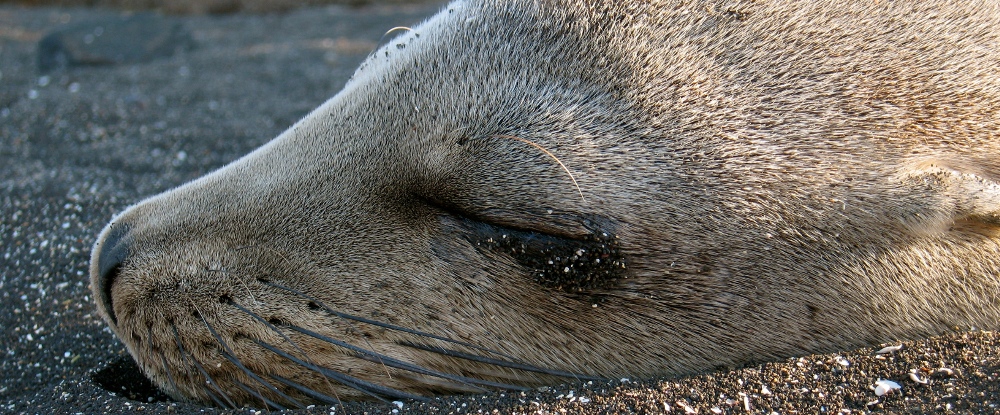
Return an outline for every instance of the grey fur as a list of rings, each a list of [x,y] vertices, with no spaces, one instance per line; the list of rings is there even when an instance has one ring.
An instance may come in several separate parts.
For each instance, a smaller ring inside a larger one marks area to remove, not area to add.
[[[475,380],[536,386],[574,374],[604,377],[688,374],[721,367],[941,333],[955,326],[1000,329],[1000,141],[1000,24],[1000,6],[994,1],[669,1],[458,1],[374,53],[340,93],[267,145],[215,173],[137,204],[114,219],[95,246],[91,276],[98,307],[148,376],[174,397],[226,405],[296,406],[317,398],[282,381],[286,379],[331,399],[437,394],[500,387]],[[394,389],[388,392],[338,379],[338,373]],[[423,373],[391,359],[462,378]]]

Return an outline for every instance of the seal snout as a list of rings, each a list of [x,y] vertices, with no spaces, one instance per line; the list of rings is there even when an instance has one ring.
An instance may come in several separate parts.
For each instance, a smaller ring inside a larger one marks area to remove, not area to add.
[[[113,325],[117,325],[117,319],[114,310],[111,290],[122,264],[128,257],[131,251],[131,240],[128,226],[113,223],[97,242],[93,253],[92,278],[93,289],[98,305]]]

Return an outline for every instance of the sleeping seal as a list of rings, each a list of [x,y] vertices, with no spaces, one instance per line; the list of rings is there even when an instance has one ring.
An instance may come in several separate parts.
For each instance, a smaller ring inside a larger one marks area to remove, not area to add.
[[[342,91],[268,144],[210,175],[138,203],[113,219],[94,246],[90,275],[97,308],[148,377],[174,398],[227,406],[293,407],[349,399],[396,399],[547,384],[571,378],[671,375],[936,334],[954,327],[1000,328],[1000,28],[1000,6],[991,1],[773,1],[468,0],[456,2],[372,54]]]

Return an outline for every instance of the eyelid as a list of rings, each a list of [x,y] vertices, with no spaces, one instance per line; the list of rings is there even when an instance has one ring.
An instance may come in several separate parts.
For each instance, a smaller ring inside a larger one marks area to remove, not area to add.
[[[585,241],[599,239],[606,239],[615,235],[617,227],[614,221],[608,218],[597,215],[562,211],[550,208],[527,209],[522,207],[516,210],[493,207],[470,209],[464,207],[453,202],[445,202],[425,197],[420,197],[422,202],[459,219],[473,221],[513,230],[537,233],[569,240]]]
[[[594,235],[596,226],[593,222],[576,215],[565,213],[558,213],[548,209],[544,213],[538,212],[527,212],[521,211],[515,212],[502,209],[492,208],[485,209],[470,217],[483,222],[514,229],[543,233],[548,235],[572,239],[585,239]]]

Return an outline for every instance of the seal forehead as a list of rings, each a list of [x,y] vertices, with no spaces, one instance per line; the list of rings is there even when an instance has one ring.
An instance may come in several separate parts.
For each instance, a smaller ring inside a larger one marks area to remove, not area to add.
[[[434,59],[433,50],[448,44],[457,34],[459,22],[474,22],[477,17],[475,9],[467,0],[459,0],[448,4],[445,12],[441,12],[414,26],[392,28],[385,36],[392,36],[375,50],[361,63],[345,86],[344,91],[348,91],[358,87],[363,87],[373,82],[377,83],[386,71],[399,71],[419,64],[421,58]]]

